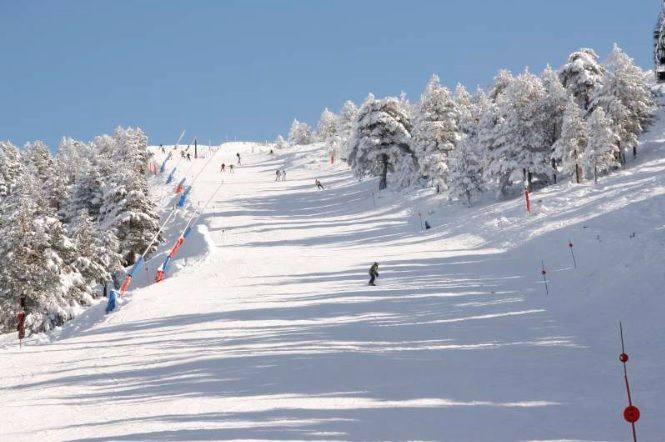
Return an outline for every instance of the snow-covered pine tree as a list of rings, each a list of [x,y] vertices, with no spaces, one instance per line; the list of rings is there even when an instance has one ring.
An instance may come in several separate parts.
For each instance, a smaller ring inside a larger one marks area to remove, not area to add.
[[[606,75],[602,87],[598,88],[593,98],[593,107],[602,106],[608,117],[614,124],[616,133],[619,137],[622,162],[624,158],[624,150],[633,149],[633,156],[637,155],[638,138],[655,110],[655,102],[647,80],[647,74],[634,64],[634,61],[615,44],[611,53],[604,65]]]
[[[7,197],[9,204],[2,205],[0,232],[0,255],[12,265],[0,266],[0,327],[5,333],[15,328],[16,312],[21,298],[25,299],[27,308],[26,329],[33,331],[44,331],[61,324],[72,317],[81,302],[85,301],[87,294],[80,290],[81,275],[65,261],[76,254],[59,221],[51,210],[42,194],[42,184],[33,170],[22,173],[14,192]]]
[[[451,199],[464,200],[469,207],[475,198],[483,192],[482,165],[480,159],[477,154],[477,146],[474,145],[475,138],[467,136],[459,142],[454,150],[450,153],[449,160],[449,195]]]
[[[44,184],[52,173],[53,160],[47,146],[41,141],[37,140],[37,141],[27,143],[24,147],[22,157],[27,165],[32,166],[37,178],[38,178],[40,183]]]
[[[614,133],[611,120],[607,117],[602,107],[597,107],[592,113],[588,121],[588,126],[589,136],[586,151],[584,157],[587,173],[594,176],[594,182],[596,182],[600,174],[608,172],[621,166],[618,160],[618,154],[619,148],[617,135]]]
[[[510,83],[515,79],[510,71],[505,69],[501,69],[498,74],[494,78],[492,87],[489,90],[488,96],[492,101],[496,101],[500,95],[502,95]]]
[[[338,116],[337,125],[337,132],[339,139],[338,155],[342,160],[346,161],[351,151],[350,141],[356,125],[359,109],[352,101],[348,100],[344,104]]]
[[[8,141],[0,141],[0,200],[4,197],[10,195],[17,183],[17,179],[20,175],[23,167],[20,152],[13,144]]]
[[[456,106],[448,89],[441,86],[438,76],[433,75],[429,81],[420,99],[415,108],[413,123],[412,149],[418,161],[420,168],[420,175],[427,180],[429,184],[437,189],[437,193],[447,189],[448,173],[448,155],[454,148],[459,139],[458,128],[458,116]]]
[[[324,143],[328,142],[336,135],[337,131],[337,116],[332,112],[326,108],[322,113],[320,119],[318,123],[316,135],[317,140]]]
[[[580,183],[584,177],[583,164],[584,164],[585,152],[588,140],[588,130],[587,125],[583,118],[582,112],[571,96],[564,112],[563,125],[560,138],[556,142],[554,146],[555,151],[554,154],[556,159],[561,162],[562,172],[566,175],[572,176],[576,183]]]
[[[279,135],[278,135],[275,141],[275,148],[279,149],[283,149],[289,147],[288,143],[281,134]]]
[[[310,126],[306,123],[300,122],[295,118],[292,123],[288,138],[289,144],[294,145],[304,145],[312,143],[313,140],[312,133]]]
[[[379,189],[386,189],[389,172],[394,176],[394,180],[398,186],[405,186],[410,184],[418,168],[418,164],[410,147],[412,126],[403,104],[399,99],[392,97],[378,100],[370,94],[360,110],[358,117],[358,123],[351,141],[352,150],[349,156],[349,163],[358,177],[367,175],[380,176]]]
[[[512,180],[517,179],[521,173],[526,183],[530,188],[533,175],[544,179],[550,179],[554,175],[550,160],[551,156],[551,146],[547,146],[547,125],[546,117],[541,111],[542,104],[546,97],[546,93],[540,78],[526,71],[510,81],[502,94],[497,97],[497,102],[499,121],[496,128],[497,132],[497,139],[501,140],[500,147],[488,150],[488,165],[485,172],[489,179],[499,183],[501,191],[505,193],[507,184]]]
[[[103,203],[100,209],[101,225],[114,230],[120,245],[119,249],[123,259],[123,265],[127,266],[133,264],[149,245],[152,239],[159,230],[159,219],[154,202],[149,197],[147,180],[145,175],[132,170],[118,170],[115,174],[105,180],[104,185]],[[148,253],[149,255],[156,250],[158,242],[154,243]]]
[[[122,258],[118,252],[118,242],[114,233],[110,230],[100,229],[98,224],[93,221],[86,210],[82,210],[70,225],[71,236],[79,253],[73,264],[83,276],[87,284],[91,287],[97,284],[103,284],[111,279],[112,274],[122,270]]]
[[[541,110],[545,117],[544,121],[546,134],[546,143],[552,151],[552,167],[555,172],[554,178],[556,182],[556,168],[557,160],[554,154],[554,145],[560,137],[563,126],[564,114],[570,95],[561,83],[557,74],[548,63],[545,70],[541,73],[540,77],[545,90],[545,94],[541,106]]]
[[[583,48],[569,55],[568,62],[559,69],[559,77],[562,84],[573,96],[577,104],[584,110],[588,110],[591,105],[591,101],[595,90],[602,85],[605,73],[604,69],[599,62],[598,54],[590,48]]]

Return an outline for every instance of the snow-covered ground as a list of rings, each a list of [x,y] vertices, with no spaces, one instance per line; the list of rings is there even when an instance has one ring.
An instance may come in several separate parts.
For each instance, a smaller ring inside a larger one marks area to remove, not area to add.
[[[236,143],[222,145],[207,169],[206,158],[195,160],[188,176],[201,175],[191,194],[195,205],[208,199],[222,178],[224,183],[165,282],[149,285],[160,257],[156,257],[117,311],[105,316],[101,303],[50,336],[33,337],[21,350],[5,335],[0,353],[0,440],[278,440],[609,441],[629,440],[629,428],[620,415],[627,402],[619,357],[618,321],[624,322],[633,399],[643,412],[637,427],[641,441],[665,440],[665,304],[663,300],[665,244],[665,121],[660,120],[645,137],[639,158],[625,171],[594,184],[555,186],[533,194],[535,215],[526,216],[522,199],[487,203],[471,209],[440,204],[431,192],[420,191],[407,197],[374,192],[376,181],[357,182],[343,165],[328,165],[320,146],[298,147],[268,155],[266,146]],[[367,287],[367,270],[374,260],[380,263],[379,287]],[[245,163],[232,174],[219,174],[220,163],[234,163],[238,151]],[[187,218],[183,214],[168,232],[163,256]],[[274,182],[277,168],[286,168],[287,182]],[[542,281],[541,259],[547,268],[549,296]],[[568,241],[573,243],[578,267],[573,267]],[[316,191],[314,178],[322,180],[326,191]],[[421,217],[433,226],[422,232]]]

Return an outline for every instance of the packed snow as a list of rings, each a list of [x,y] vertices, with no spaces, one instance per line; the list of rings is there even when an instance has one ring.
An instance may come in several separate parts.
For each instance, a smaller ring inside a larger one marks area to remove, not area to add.
[[[639,160],[623,171],[594,183],[553,185],[533,194],[534,215],[526,216],[522,199],[484,202],[473,208],[444,205],[432,190],[414,190],[407,195],[377,190],[377,179],[358,181],[344,164],[330,164],[328,151],[319,144],[278,149],[251,143],[226,143],[193,162],[188,177],[199,176],[188,213],[208,199],[223,179],[223,184],[162,283],[153,284],[154,272],[187,218],[183,212],[166,232],[165,241],[114,312],[105,316],[103,303],[93,306],[78,318],[48,334],[33,335],[19,349],[14,334],[3,336],[0,362],[1,440],[305,440],[620,441],[629,439],[629,428],[620,415],[627,402],[619,353],[618,321],[624,322],[633,400],[643,412],[637,428],[641,440],[660,440],[665,432],[663,303],[661,298],[665,203],[665,123],[661,118],[643,138]],[[374,260],[380,264],[378,287],[367,287],[367,271]],[[239,152],[244,165],[222,175],[219,164],[235,164]],[[545,293],[540,264],[546,265],[549,295]],[[167,202],[173,186],[157,188]],[[275,181],[277,169],[287,171],[286,181]],[[577,268],[573,267],[569,241],[573,242]],[[314,179],[321,180],[326,190],[316,189]],[[421,219],[433,227],[423,231]]]

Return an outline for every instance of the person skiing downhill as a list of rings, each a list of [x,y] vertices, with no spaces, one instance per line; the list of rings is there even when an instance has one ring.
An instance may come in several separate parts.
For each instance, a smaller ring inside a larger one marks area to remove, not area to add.
[[[241,157],[239,153],[236,154],[238,163],[239,167],[241,164]]]
[[[287,171],[283,170],[281,172],[281,179],[282,181],[286,181],[286,172]]]
[[[225,172],[226,165],[224,164],[226,163],[222,163],[221,166],[221,171],[222,173]]]
[[[280,181],[281,179],[281,172],[278,168],[278,170],[276,170],[276,177],[275,181]]]
[[[372,286],[376,286],[375,281],[376,278],[379,277],[378,269],[379,265],[375,262],[370,268],[369,272],[370,278],[369,285]]]
[[[229,172],[232,173],[234,172],[234,166],[235,165],[231,164],[229,166]]]
[[[325,190],[325,189],[321,182],[317,179],[315,179],[315,184],[318,190]]]

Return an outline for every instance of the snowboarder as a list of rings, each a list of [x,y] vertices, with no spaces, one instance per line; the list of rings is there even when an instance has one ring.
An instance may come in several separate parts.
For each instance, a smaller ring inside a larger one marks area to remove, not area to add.
[[[225,163],[222,163],[221,166],[221,172],[224,173],[225,171],[226,166]]]
[[[241,157],[239,153],[236,154],[238,163],[239,167],[241,164]]]
[[[278,168],[276,171],[276,178],[275,180],[276,182],[281,180],[281,172]]]
[[[318,190],[325,190],[325,189],[321,182],[317,179],[315,179],[315,184]]]
[[[375,279],[380,276],[379,275],[378,270],[379,265],[375,262],[370,268],[369,272],[370,278],[369,285],[371,286],[375,286]]]

